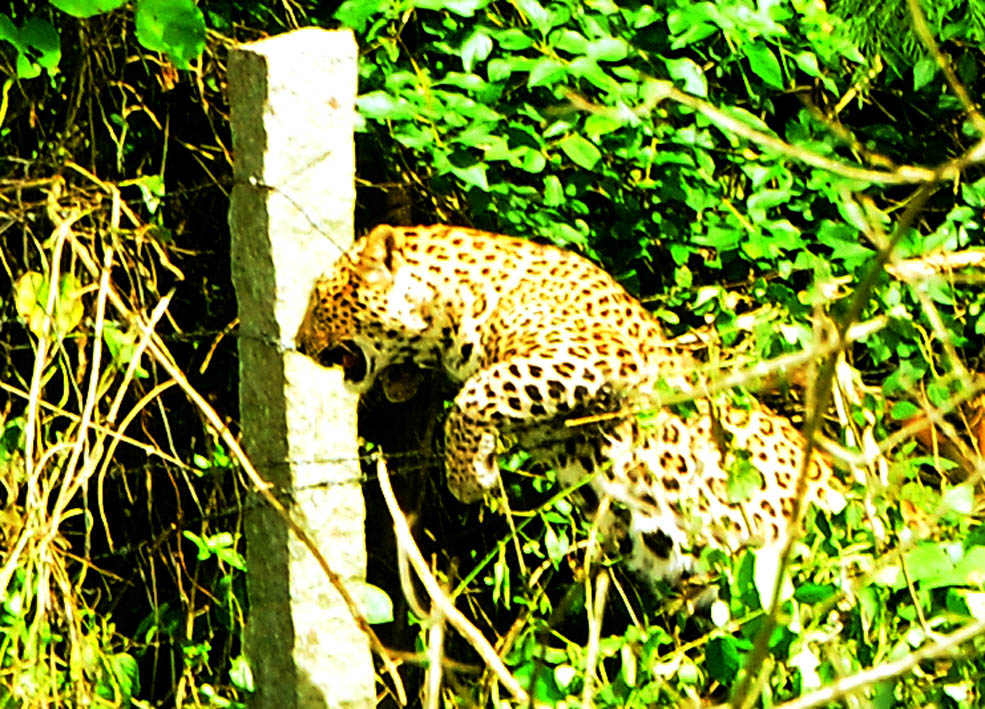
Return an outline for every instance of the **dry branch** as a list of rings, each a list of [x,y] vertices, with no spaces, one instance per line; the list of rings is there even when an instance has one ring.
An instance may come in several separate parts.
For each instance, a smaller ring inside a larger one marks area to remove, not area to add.
[[[529,699],[527,693],[508,670],[500,657],[481,633],[453,604],[432,574],[414,540],[408,524],[393,493],[383,456],[379,455],[377,459],[377,471],[380,488],[392,519],[400,553],[405,554],[437,610],[472,646],[499,680],[510,692],[516,700],[526,703]]]

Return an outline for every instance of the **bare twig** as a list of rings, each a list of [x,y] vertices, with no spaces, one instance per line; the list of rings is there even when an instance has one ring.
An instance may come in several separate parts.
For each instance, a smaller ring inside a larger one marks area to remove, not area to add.
[[[290,529],[312,554],[330,582],[339,594],[357,625],[367,637],[373,650],[378,654],[393,682],[400,704],[406,704],[406,694],[392,659],[347,589],[343,580],[331,567],[318,547],[306,531],[295,522],[281,502],[270,492],[271,484],[262,478],[231,432],[214,409],[188,381],[161,339],[141,317],[130,309],[111,285],[107,292],[110,303],[132,328],[149,338],[148,349],[151,356],[175,381],[189,399],[201,412],[208,424],[224,443],[232,456],[239,464],[256,491],[283,520]],[[88,271],[95,277],[99,270],[88,251],[74,240],[70,239],[73,250]]]
[[[599,658],[603,616],[608,597],[609,583],[609,572],[606,568],[595,576],[594,590],[591,584],[591,573],[586,580],[586,610],[588,618],[589,636],[585,656],[584,685],[582,695],[582,709],[590,709],[594,706],[593,697],[596,670]]]
[[[925,17],[918,0],[907,0],[908,7],[914,28],[921,41],[939,66],[952,90],[961,102],[970,117],[975,128],[981,136],[985,136],[985,121],[967,92],[964,86],[956,76],[950,63],[940,50],[933,35],[928,26]]]
[[[430,626],[428,630],[428,645],[427,650],[428,664],[426,674],[426,709],[440,709],[440,692],[442,684],[442,678],[444,647],[444,634],[445,624],[441,611],[435,608],[428,619]]]
[[[694,385],[681,381],[674,381],[674,392],[666,394],[650,394],[640,397],[640,405],[613,412],[569,419],[565,421],[565,426],[577,426],[624,417],[628,414],[643,413],[676,404],[706,398],[716,393],[742,387],[755,391],[759,382],[766,380],[777,374],[796,370],[818,359],[834,355],[846,349],[849,345],[886,327],[890,321],[887,316],[879,316],[870,320],[856,323],[849,327],[841,338],[829,337],[805,349],[768,360],[762,360],[731,374],[709,377]],[[673,351],[674,343],[670,341],[667,345],[669,351]],[[699,370],[689,366],[688,371],[692,374]]]
[[[97,431],[111,435],[116,439],[137,449],[149,456],[156,457],[180,468],[191,468],[187,464],[156,447],[133,438],[122,433],[126,428],[122,426],[117,430],[98,423],[92,422],[89,427]],[[65,417],[74,423],[80,420],[80,415],[67,410],[62,407],[47,401],[42,400],[38,403],[40,408]],[[29,392],[25,391],[6,382],[0,381],[0,390],[27,401],[30,396]]]
[[[956,179],[967,166],[985,160],[985,139],[980,140],[963,155],[932,168],[909,165],[898,166],[891,170],[876,170],[859,167],[825,157],[807,149],[792,145],[772,135],[756,129],[698,97],[675,88],[670,81],[651,79],[659,89],[652,104],[639,107],[634,113],[649,113],[659,100],[668,99],[697,111],[710,120],[724,132],[738,135],[765,149],[846,178],[881,185],[928,184]],[[570,92],[566,96],[575,108],[595,113],[612,114],[616,110],[590,102],[578,94]]]
[[[527,693],[509,671],[497,653],[482,634],[454,605],[442,590],[416,545],[406,519],[393,493],[383,456],[377,456],[377,472],[380,488],[392,519],[397,541],[431,599],[432,605],[432,614],[436,608],[460,634],[468,641],[499,680],[518,701],[528,702]]]

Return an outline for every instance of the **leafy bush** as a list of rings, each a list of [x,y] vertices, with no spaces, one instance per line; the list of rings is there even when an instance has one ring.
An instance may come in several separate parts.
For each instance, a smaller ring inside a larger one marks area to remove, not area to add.
[[[945,633],[981,616],[956,598],[980,593],[978,523],[969,504],[973,488],[940,481],[960,464],[941,458],[937,447],[924,457],[893,431],[910,422],[911,437],[928,405],[946,413],[980,390],[965,368],[984,327],[978,283],[931,267],[914,278],[910,269],[950,255],[982,244],[978,193],[985,185],[976,166],[958,178],[960,190],[916,189],[936,175],[902,166],[941,163],[970,149],[980,130],[951,92],[931,55],[896,54],[890,72],[870,42],[859,44],[859,25],[809,2],[640,3],[629,0],[492,2],[483,0],[349,2],[335,16],[358,33],[362,46],[360,111],[366,120],[363,153],[388,156],[386,173],[370,173],[377,183],[402,182],[414,207],[414,221],[443,221],[550,240],[600,258],[631,289],[641,294],[673,333],[700,329],[713,359],[745,366],[819,346],[827,312],[840,333],[862,320],[868,333],[850,346],[837,370],[838,419],[832,434],[850,452],[856,489],[836,519],[812,516],[776,614],[769,616],[776,563],[754,553],[707,560],[721,586],[720,600],[703,613],[664,588],[653,598],[620,589],[623,624],[584,628],[576,619],[589,615],[601,581],[586,582],[581,552],[590,527],[567,502],[534,508],[532,522],[508,531],[462,575],[483,580],[489,593],[485,612],[494,619],[516,604],[528,611],[504,638],[516,676],[544,703],[590,701],[597,706],[671,705],[749,691],[742,668],[764,636],[772,669],[764,693],[779,703],[927,646],[935,626]],[[870,682],[869,697],[877,703],[945,702],[967,707],[977,693],[974,662],[951,666],[934,681]],[[937,38],[958,37],[974,20],[935,10],[929,18]],[[528,510],[545,492],[519,480],[508,487],[512,510]],[[948,44],[965,82],[981,85],[970,53]],[[562,591],[525,570],[551,568]],[[802,375],[787,371],[795,386],[814,388]],[[910,94],[900,93],[900,76],[912,78]],[[920,45],[913,34],[886,40]],[[760,631],[778,617],[780,623],[765,637]],[[526,469],[514,458],[505,469]],[[363,200],[379,203],[370,188]]]

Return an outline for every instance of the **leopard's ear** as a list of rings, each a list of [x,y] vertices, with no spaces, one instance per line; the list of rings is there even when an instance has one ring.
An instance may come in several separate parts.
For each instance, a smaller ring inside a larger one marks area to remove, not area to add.
[[[403,262],[402,254],[403,236],[400,231],[388,225],[378,225],[364,239],[357,260],[358,267],[363,279],[370,283],[377,284],[387,283],[392,280],[396,271]]]

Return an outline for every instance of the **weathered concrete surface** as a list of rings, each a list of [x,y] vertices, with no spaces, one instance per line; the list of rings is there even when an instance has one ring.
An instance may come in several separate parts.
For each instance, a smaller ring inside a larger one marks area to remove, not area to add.
[[[235,162],[229,219],[232,236],[232,268],[240,312],[240,417],[245,446],[263,477],[272,482],[299,524],[309,531],[334,570],[345,579],[363,579],[365,574],[364,512],[356,444],[355,398],[344,392],[339,372],[323,370],[291,349],[314,280],[352,242],[354,195],[354,152],[352,136],[357,71],[355,42],[350,32],[329,32],[312,27],[232,49],[229,56],[229,88]],[[250,610],[246,642],[257,688],[252,706],[265,708],[366,707],[375,706],[373,665],[366,640],[312,556],[271,510],[258,503],[247,515],[246,526]]]

